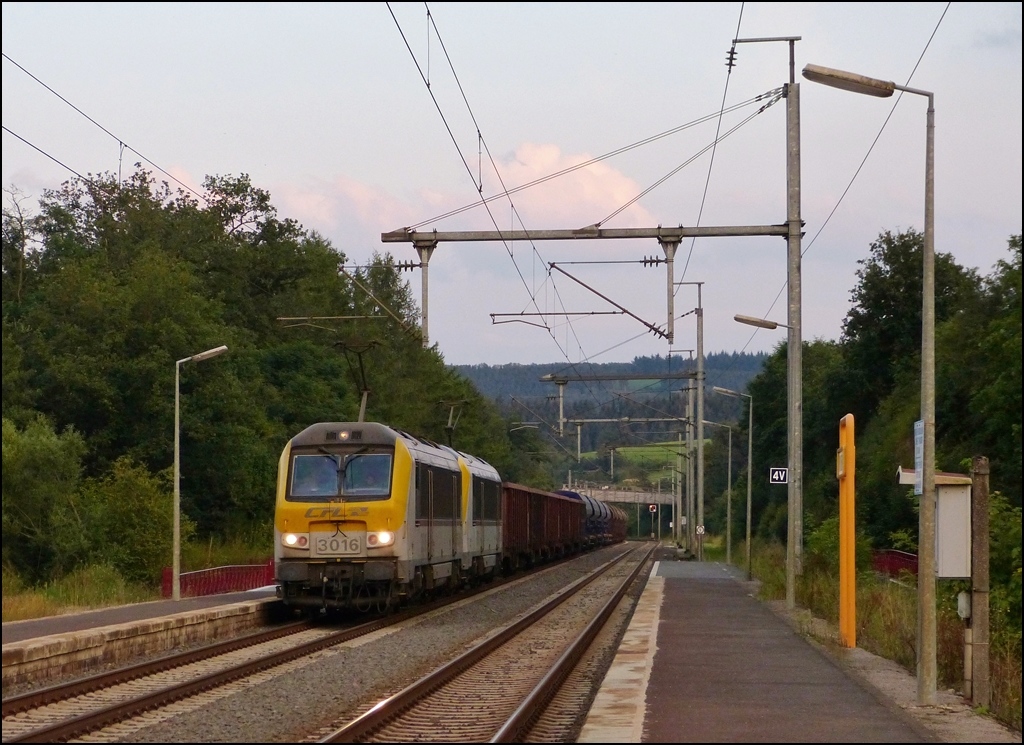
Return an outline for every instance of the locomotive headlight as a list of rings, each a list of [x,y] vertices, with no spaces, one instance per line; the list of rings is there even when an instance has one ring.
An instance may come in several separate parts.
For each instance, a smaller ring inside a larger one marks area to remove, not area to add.
[[[389,531],[381,531],[379,532],[371,532],[367,534],[366,542],[368,547],[373,548],[383,547],[392,545],[394,543],[395,535]]]
[[[308,547],[308,536],[304,534],[288,533],[282,534],[282,542],[284,546],[291,548],[303,549]]]

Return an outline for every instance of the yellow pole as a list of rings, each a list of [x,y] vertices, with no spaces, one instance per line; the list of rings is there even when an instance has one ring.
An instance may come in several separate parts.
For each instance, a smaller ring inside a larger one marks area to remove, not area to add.
[[[837,477],[839,481],[839,577],[840,581],[839,614],[840,643],[847,648],[856,648],[856,543],[855,520],[855,438],[854,415],[848,414],[839,421],[839,448],[837,452]]]

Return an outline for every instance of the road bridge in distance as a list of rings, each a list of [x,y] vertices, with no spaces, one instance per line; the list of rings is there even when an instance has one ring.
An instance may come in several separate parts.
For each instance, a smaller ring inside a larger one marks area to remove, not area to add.
[[[672,505],[674,501],[672,492],[659,492],[617,489],[613,488],[567,486],[563,488],[587,495],[604,502],[615,503]]]

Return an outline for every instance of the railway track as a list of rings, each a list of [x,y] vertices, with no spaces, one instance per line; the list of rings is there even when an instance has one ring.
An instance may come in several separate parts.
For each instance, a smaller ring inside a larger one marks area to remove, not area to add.
[[[378,703],[352,721],[320,738],[318,742],[483,742],[565,741],[565,730],[580,717],[590,700],[590,689],[579,675],[574,682],[572,673],[650,557],[653,547],[623,553],[540,607],[398,693]]]
[[[16,696],[3,701],[3,742],[62,742],[94,733],[89,739],[104,739],[97,731],[231,683],[430,612],[523,578],[519,576],[496,580],[474,590],[446,597],[364,623],[339,630],[308,622],[298,622],[197,649]],[[564,562],[554,562],[537,571],[553,568]]]
[[[382,619],[341,630],[322,628],[303,622],[150,662],[12,698],[3,702],[3,742],[56,742],[69,740],[144,713],[374,631],[398,619]]]

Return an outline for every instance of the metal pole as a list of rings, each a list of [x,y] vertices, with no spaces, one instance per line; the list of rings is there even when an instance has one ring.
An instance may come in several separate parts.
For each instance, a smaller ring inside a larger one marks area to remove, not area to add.
[[[747,479],[746,512],[746,561],[747,577],[748,581],[752,580],[751,548],[752,490],[752,436],[753,414],[753,397],[748,395],[749,403],[748,426],[748,456]]]
[[[692,384],[687,390],[688,399],[687,404],[688,409],[686,435],[687,471],[686,476],[687,498],[687,510],[688,518],[687,533],[688,549],[695,554],[696,530],[693,470],[694,461],[693,454],[693,420],[694,388]]]
[[[989,523],[989,460],[983,456],[975,456],[972,467],[971,508],[972,514],[971,613],[970,620],[972,668],[970,672],[972,681],[971,700],[974,706],[990,707],[991,701],[990,649],[990,634]]]
[[[697,430],[697,490],[698,506],[697,525],[702,528],[704,524],[704,459],[703,455],[704,443],[703,421],[704,417],[704,381],[705,377],[704,366],[703,339],[703,314],[701,302],[701,283],[696,283],[698,292],[697,321],[697,412],[696,416]],[[703,533],[698,536],[698,560],[703,561]]]
[[[564,426],[565,422],[564,415],[564,388],[567,382],[563,381],[555,381],[558,388],[559,419],[558,426],[558,433],[559,437],[562,437],[564,433]]]
[[[180,600],[180,552],[181,547],[180,522],[180,415],[179,392],[180,366],[184,363],[190,361],[199,362],[220,355],[229,349],[223,345],[176,361],[175,368],[175,399],[174,432],[173,519],[172,536],[172,600]]]
[[[172,541],[172,600],[180,601],[180,433],[179,379],[180,375],[180,365],[190,358],[176,361],[175,370],[174,452]]]
[[[676,465],[674,471],[674,479],[676,487],[674,490],[676,497],[676,509],[678,517],[675,534],[677,548],[682,547],[683,535],[683,529],[681,517],[683,513],[683,488],[682,471],[683,465],[682,461],[683,457],[682,452],[683,443],[681,430],[677,435]]]
[[[422,342],[423,348],[429,348],[428,321],[428,273],[429,261],[433,252],[437,244],[436,240],[428,243],[417,242],[413,244],[420,257],[421,269],[421,296],[422,300],[421,319]]]
[[[732,426],[728,427],[728,449],[729,447],[728,460],[727,493],[727,534],[726,538],[727,544],[727,564],[731,564],[731,548],[732,540],[731,536],[732,516],[731,503],[732,499],[731,476],[732,472],[731,468],[732,456]]]
[[[675,240],[661,240],[661,245],[664,251],[666,257],[667,273],[667,323],[666,332],[667,342],[672,345],[674,338],[674,258],[679,242]]]
[[[928,99],[926,145],[925,219],[923,263],[921,407],[924,429],[922,494],[919,512],[918,633],[919,641],[917,667],[918,703],[924,705],[935,705],[937,675],[936,646],[935,511],[935,381],[934,222],[934,95],[927,92]]]
[[[918,593],[917,684],[919,705],[934,705],[936,701],[937,664],[936,659],[935,554],[935,424],[934,265],[934,93],[898,85],[892,82],[808,64],[802,74],[810,80],[841,89],[877,97],[890,97],[895,89],[928,97],[926,133],[925,214],[922,291],[921,404],[921,421],[923,425],[923,442],[918,547]]]
[[[787,217],[789,229],[787,241],[788,327],[788,448],[789,452],[788,475],[788,508],[786,582],[786,605],[791,611],[796,605],[796,579],[801,570],[802,542],[802,349],[801,326],[801,239],[800,152],[799,85],[794,82],[791,69],[791,81],[787,87]]]

